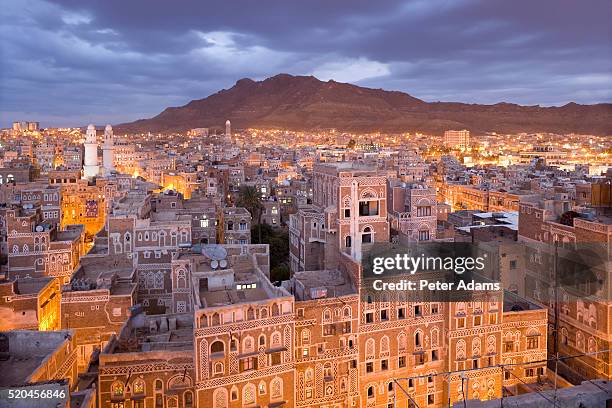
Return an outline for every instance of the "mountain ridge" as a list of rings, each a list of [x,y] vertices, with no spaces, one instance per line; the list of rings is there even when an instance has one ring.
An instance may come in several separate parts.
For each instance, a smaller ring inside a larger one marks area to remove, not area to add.
[[[129,133],[183,131],[198,127],[221,127],[228,118],[234,128],[258,127],[263,128],[285,128],[295,130],[321,130],[334,128],[340,131],[360,131],[403,132],[416,131],[439,134],[448,129],[466,128],[476,133],[493,132],[509,133],[524,132],[578,133],[602,135],[612,135],[612,104],[606,103],[583,105],[571,102],[559,107],[526,106],[505,102],[489,105],[454,102],[427,102],[400,91],[393,91],[363,87],[331,80],[324,82],[312,76],[295,76],[287,74],[279,74],[260,81],[245,78],[238,80],[230,89],[223,89],[202,99],[193,100],[182,106],[167,108],[154,117],[116,125],[117,131]]]

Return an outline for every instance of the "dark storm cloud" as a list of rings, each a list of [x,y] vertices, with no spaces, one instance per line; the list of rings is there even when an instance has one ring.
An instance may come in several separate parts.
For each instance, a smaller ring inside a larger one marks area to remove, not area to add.
[[[426,100],[452,100],[486,103],[505,101],[527,104],[563,104],[569,101],[592,103],[612,100],[611,7],[605,0],[582,2],[564,0],[518,1],[487,0],[341,1],[183,1],[179,2],[143,0],[118,1],[36,0],[8,0],[0,11],[2,48],[0,79],[0,125],[7,126],[10,121],[24,119],[40,120],[48,125],[80,125],[88,121],[115,123],[154,115],[166,106],[179,105],[232,85],[240,77],[260,79],[281,72],[312,74],[326,80],[331,78],[373,87],[402,90]]]

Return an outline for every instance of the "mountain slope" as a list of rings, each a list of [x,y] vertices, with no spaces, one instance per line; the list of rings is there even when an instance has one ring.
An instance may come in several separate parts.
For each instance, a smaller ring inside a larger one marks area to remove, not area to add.
[[[487,105],[441,102],[428,103],[401,92],[367,88],[333,81],[324,82],[312,77],[280,74],[262,81],[241,78],[231,89],[220,91],[204,99],[194,100],[183,106],[168,108],[155,117],[117,125],[119,132],[147,132],[182,131],[197,127],[222,126],[226,119],[230,119],[234,128],[258,127],[285,128],[300,130],[310,130],[334,128],[349,131],[418,131],[440,133],[447,129],[467,128],[477,133],[486,131],[509,132],[535,132],[578,133],[612,135],[612,104],[581,105],[573,103],[558,107],[523,106],[506,103]]]

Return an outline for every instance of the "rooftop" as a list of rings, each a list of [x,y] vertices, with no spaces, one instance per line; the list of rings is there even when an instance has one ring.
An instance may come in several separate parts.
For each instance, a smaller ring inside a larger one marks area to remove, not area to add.
[[[146,352],[153,351],[181,351],[193,349],[193,314],[179,314],[147,315],[140,310],[134,310],[132,315],[123,328],[112,353]]]
[[[133,267],[118,263],[113,257],[106,256],[101,258],[97,256],[86,256],[81,258],[80,266],[75,272],[71,281],[72,291],[102,289],[109,289],[112,295],[125,295],[130,294],[136,285],[130,282],[134,271]]]
[[[5,387],[13,385],[21,385],[29,381],[30,377],[45,360],[55,353],[72,334],[72,332],[67,330],[57,331],[42,331],[17,330],[13,331],[5,332],[0,333],[8,339],[8,360],[0,360],[0,372],[7,374],[0,376],[0,387]]]
[[[37,294],[51,282],[55,279],[52,277],[40,277],[38,278],[17,279],[15,282],[16,294],[22,295]]]
[[[513,293],[505,290],[503,298],[503,312],[515,312],[533,310],[540,310],[544,308]]]
[[[339,270],[319,270],[317,271],[308,271],[296,272],[293,277],[294,285],[294,293],[297,300],[310,300],[319,298],[343,296],[356,293],[356,291],[347,275],[343,272]]]

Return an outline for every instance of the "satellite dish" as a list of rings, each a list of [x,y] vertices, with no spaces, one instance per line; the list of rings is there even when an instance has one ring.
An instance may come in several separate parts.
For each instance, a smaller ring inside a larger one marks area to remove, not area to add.
[[[42,232],[44,231],[44,227],[42,225],[38,225],[35,227],[35,231],[38,232]]]
[[[226,268],[228,264],[227,261],[228,260],[222,259],[224,260],[220,260],[219,264],[221,268]]]
[[[207,245],[202,248],[202,253],[210,259],[213,260],[219,261],[227,258],[227,252],[225,248],[219,245],[214,244],[212,245]]]
[[[217,269],[217,268],[219,264],[217,260],[213,260],[212,259],[211,264],[212,269]]]

